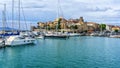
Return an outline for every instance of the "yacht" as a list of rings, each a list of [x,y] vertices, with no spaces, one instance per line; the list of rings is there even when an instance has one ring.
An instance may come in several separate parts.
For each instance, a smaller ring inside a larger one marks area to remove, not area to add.
[[[120,38],[120,34],[115,33],[111,33],[109,37],[112,38]]]
[[[44,35],[39,35],[35,38],[40,39],[44,39]]]
[[[72,36],[70,37],[75,36],[80,36],[80,34],[78,33],[69,33],[69,36]]]
[[[19,17],[18,21],[19,25],[19,30],[17,31],[12,31],[12,34],[5,39],[5,45],[14,46],[21,45],[34,44],[35,39],[29,36],[28,31],[25,32],[27,33],[22,33],[20,29],[20,13],[21,9],[20,11],[20,4],[21,6],[20,2],[21,4],[20,0],[19,1],[19,6],[18,4],[19,8]],[[15,16],[13,14],[15,13],[13,13],[12,16]],[[14,2],[15,1],[11,2],[14,3]],[[13,9],[15,8],[13,7],[12,7]],[[13,22],[13,19],[12,20]],[[12,22],[12,24],[13,24],[13,23]],[[14,33],[13,34],[13,32],[14,32]],[[16,33],[16,34],[15,35],[15,33]]]
[[[47,38],[66,38],[64,39],[69,38],[69,36],[60,32],[61,33],[57,32],[53,32],[55,33],[46,33],[44,37]]]
[[[30,44],[34,44],[35,43],[35,39],[34,39],[30,37],[25,37],[18,35],[12,35],[14,36],[10,36],[6,39],[5,44],[5,45],[10,46],[25,45]]]

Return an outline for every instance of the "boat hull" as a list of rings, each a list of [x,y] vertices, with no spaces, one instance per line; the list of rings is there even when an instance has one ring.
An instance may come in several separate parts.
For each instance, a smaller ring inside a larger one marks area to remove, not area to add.
[[[33,38],[25,37],[27,38],[22,38],[19,36],[11,36],[5,40],[5,45],[10,46],[25,45],[30,44],[34,44],[35,39]]]
[[[5,45],[10,46],[16,46],[23,45],[34,44],[34,41],[36,40],[17,40],[13,41],[7,41],[5,44]]]
[[[52,38],[57,39],[58,38],[65,39],[69,37],[67,36],[58,36],[53,35],[49,36],[45,36],[45,38]]]

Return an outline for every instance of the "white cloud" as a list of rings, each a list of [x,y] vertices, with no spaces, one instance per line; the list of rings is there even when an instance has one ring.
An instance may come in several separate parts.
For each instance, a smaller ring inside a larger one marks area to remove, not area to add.
[[[85,20],[88,21],[99,22],[97,23],[101,22],[110,23],[108,22],[119,23],[120,21],[119,19],[120,15],[120,4],[119,6],[120,1],[118,0],[60,0],[61,2],[61,7],[63,11],[63,15],[67,18],[79,18],[81,16],[85,17]],[[21,0],[22,2],[22,6],[24,7],[25,15],[28,21],[37,21],[35,22],[41,21],[45,21],[54,20],[57,15],[56,12],[57,14],[57,0]],[[7,11],[9,16],[9,20],[11,20],[11,6],[12,0],[1,0],[1,3],[6,3],[7,5]],[[18,3],[18,0],[15,0],[16,6],[17,8],[18,4],[17,6]],[[15,13],[17,16],[17,9],[16,7],[16,13]],[[2,8],[2,4],[0,7]],[[1,8],[0,11],[2,10]],[[0,18],[1,20],[1,16]]]

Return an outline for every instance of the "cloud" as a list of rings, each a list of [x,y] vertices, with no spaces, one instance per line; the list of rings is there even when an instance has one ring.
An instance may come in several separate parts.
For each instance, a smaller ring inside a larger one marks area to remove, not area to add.
[[[92,1],[86,0],[60,0],[60,2],[62,10],[64,17],[68,19],[71,18],[80,18],[78,17],[82,16],[84,17],[86,21],[91,21],[100,23],[102,22],[107,23],[111,22],[116,23],[114,22],[119,23],[120,21],[119,19],[120,15],[120,3],[119,5],[120,1],[118,0],[90,0]],[[21,0],[22,6],[23,7],[27,22],[28,21],[34,22],[33,21],[37,23],[39,21],[44,21],[44,22],[52,20],[50,21],[53,21],[57,16],[58,9],[57,7],[58,5],[57,0]],[[12,0],[1,0],[1,3],[6,3],[7,5],[7,14],[8,20],[11,20],[11,10],[12,12],[11,8]],[[15,20],[19,19],[18,18],[18,8],[17,10],[18,4],[18,0],[15,0]],[[22,11],[21,13],[21,20],[23,20],[22,17],[23,19]],[[1,12],[0,15],[0,19],[2,19],[1,14]],[[3,10],[4,9],[0,9],[0,12]],[[0,5],[1,8],[4,6]]]

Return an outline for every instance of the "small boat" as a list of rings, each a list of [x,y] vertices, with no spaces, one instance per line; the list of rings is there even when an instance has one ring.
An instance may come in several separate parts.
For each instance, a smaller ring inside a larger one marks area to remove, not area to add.
[[[48,38],[55,38],[55,39],[59,38],[63,38],[64,39],[69,38],[69,36],[65,34],[59,33],[53,33],[49,34],[45,34],[45,36],[43,37]]]
[[[38,39],[44,39],[44,35],[38,35],[40,36],[36,37]]]
[[[78,33],[69,33],[68,35],[72,37],[76,36],[80,36],[80,34]]]
[[[45,36],[45,38],[57,38],[55,39],[60,38],[66,38],[64,39],[69,38],[67,36],[63,35],[52,35],[50,36]]]
[[[111,35],[108,37],[113,38],[120,38],[120,35]]]

